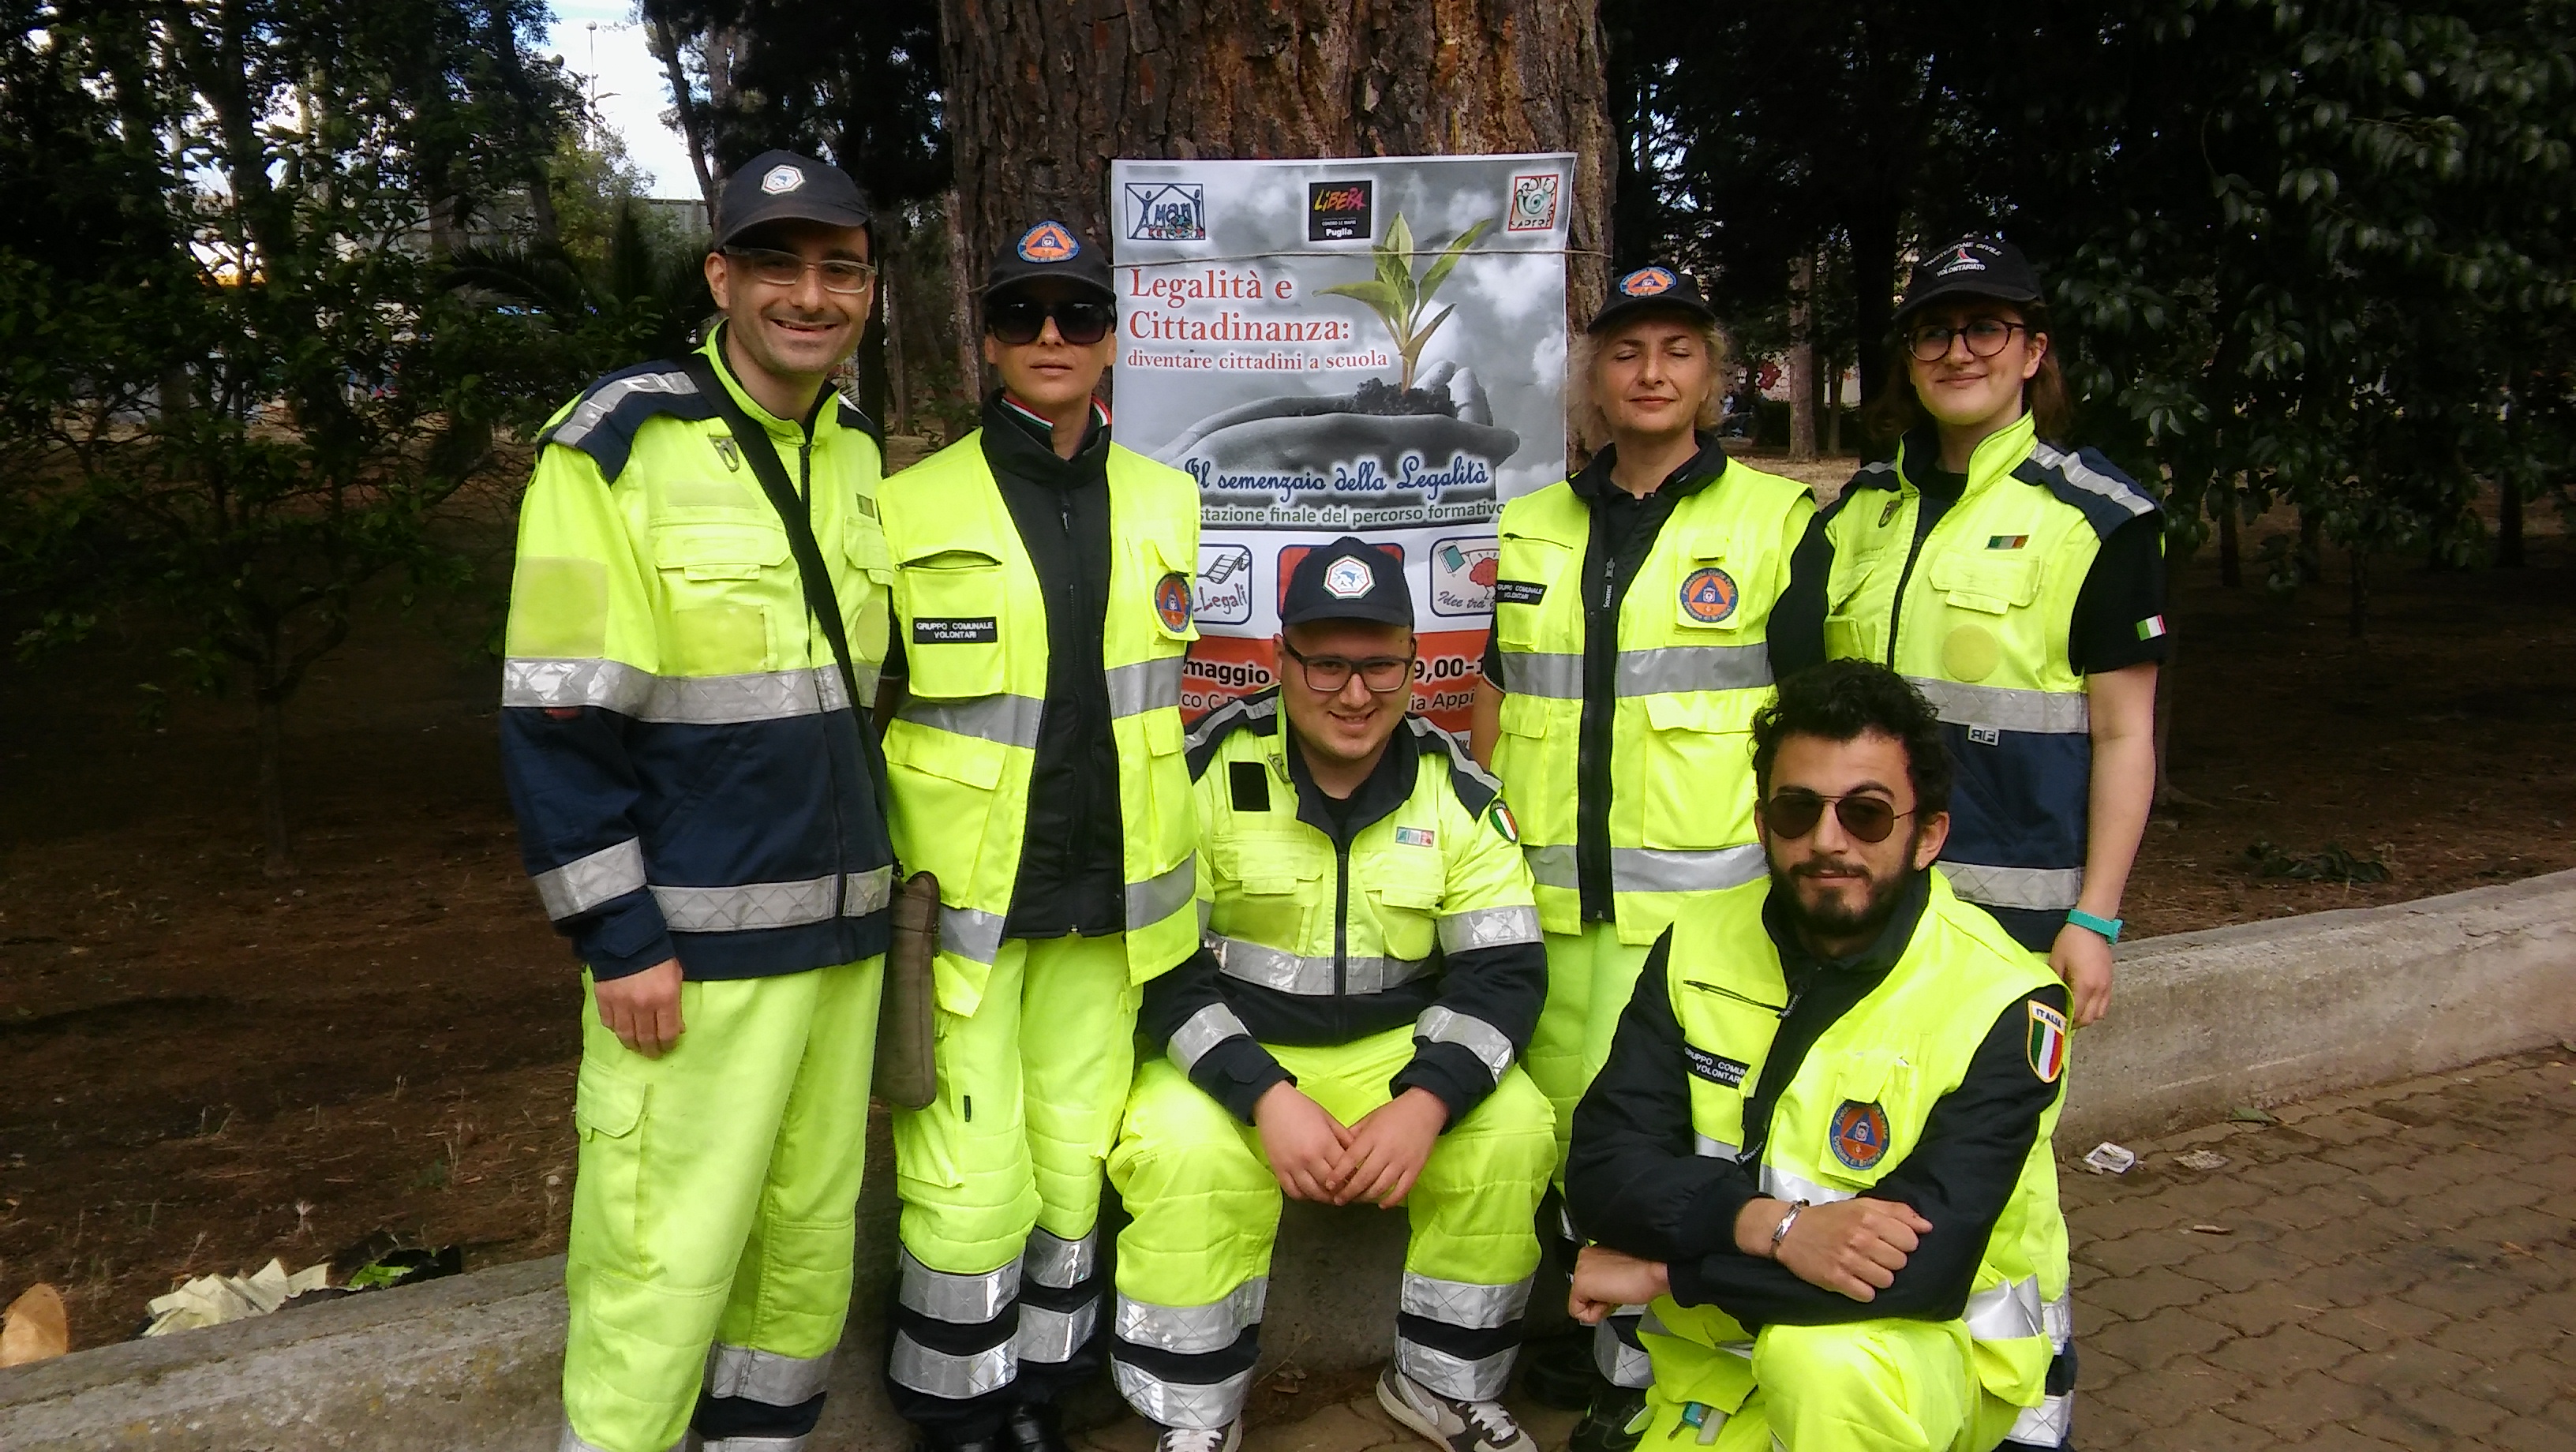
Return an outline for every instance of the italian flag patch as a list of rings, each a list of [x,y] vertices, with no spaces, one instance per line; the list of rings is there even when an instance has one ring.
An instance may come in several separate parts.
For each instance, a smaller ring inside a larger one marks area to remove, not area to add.
[[[2168,633],[2164,617],[2160,614],[2138,621],[2136,628],[2137,636],[2140,641],[2147,641],[2162,637]]]
[[[2065,1016],[2043,1002],[2031,1001],[2027,1003],[2029,1021],[2027,1048],[2029,1064],[2036,1076],[2044,1083],[2056,1083],[2063,1073],[2067,1056],[2069,1027]]]
[[[1520,839],[1516,819],[1502,800],[1498,796],[1492,803],[1487,815],[1490,824],[1509,843],[1517,844]]]

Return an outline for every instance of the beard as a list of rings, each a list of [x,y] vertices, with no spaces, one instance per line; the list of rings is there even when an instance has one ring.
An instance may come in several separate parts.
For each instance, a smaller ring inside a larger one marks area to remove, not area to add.
[[[1820,903],[1810,901],[1803,890],[1812,886],[1811,863],[1785,871],[1774,861],[1769,867],[1772,894],[1793,927],[1810,938],[1830,940],[1875,939],[1891,919],[1905,890],[1923,869],[1906,867],[1886,878],[1866,877],[1867,890],[1856,905],[1849,902],[1847,894],[1836,892]],[[1839,869],[1852,864],[1833,863]]]

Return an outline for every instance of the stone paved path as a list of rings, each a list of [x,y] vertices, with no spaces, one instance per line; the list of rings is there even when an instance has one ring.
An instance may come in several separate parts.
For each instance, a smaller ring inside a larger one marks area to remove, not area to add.
[[[2142,1162],[2124,1177],[2094,1176],[2066,1157],[2064,1195],[2071,1219],[2083,1370],[2076,1439],[2085,1452],[2237,1452],[2241,1449],[2508,1449],[2512,1452],[2576,1452],[2576,1066],[2570,1053],[2541,1052],[2275,1109],[2276,1125],[2218,1124],[2132,1144]],[[1365,1396],[1251,1429],[1243,1452],[1354,1452],[1419,1444]],[[1132,1418],[1083,1439],[1095,1452],[1151,1452],[1147,1430]],[[1545,1452],[1562,1449],[1572,1416],[1514,1402]],[[2175,1158],[2199,1150],[2225,1156],[2223,1167],[2190,1169]]]

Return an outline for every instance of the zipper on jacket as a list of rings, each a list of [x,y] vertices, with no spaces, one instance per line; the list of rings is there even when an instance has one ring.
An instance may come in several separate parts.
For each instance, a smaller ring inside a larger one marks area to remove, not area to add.
[[[1897,652],[1898,631],[1910,579],[1928,532],[1922,525],[1923,495],[1917,490],[1916,514],[1907,556],[1901,571],[1892,602],[1886,654],[1883,664],[1893,671]]]
[[[1690,979],[1683,979],[1685,985],[1694,989],[1737,1001],[1784,1017],[1795,1002],[1794,995],[1789,1004],[1775,1005],[1721,986]]]
[[[1335,839],[1336,861],[1336,886],[1333,1001],[1338,1003],[1346,996],[1347,952],[1347,931],[1349,900],[1349,844],[1337,835]]]

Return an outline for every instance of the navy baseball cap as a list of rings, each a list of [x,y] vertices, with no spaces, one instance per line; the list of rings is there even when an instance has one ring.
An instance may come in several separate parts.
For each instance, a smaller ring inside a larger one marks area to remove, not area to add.
[[[1622,275],[1613,283],[1608,300],[1586,327],[1587,334],[1599,334],[1630,316],[1649,311],[1679,312],[1712,324],[1718,317],[1692,278],[1673,268],[1651,264]]]
[[[844,227],[868,227],[873,214],[864,192],[846,172],[826,162],[782,149],[762,153],[729,175],[719,201],[716,245],[719,250],[752,228],[779,220],[803,220]]]
[[[1915,267],[1894,318],[1900,322],[1923,306],[1940,299],[1964,296],[1984,297],[2015,304],[2035,304],[2044,300],[2035,271],[2018,248],[2002,239],[1970,234],[1926,255]]]
[[[1328,619],[1368,621],[1414,627],[1413,602],[1400,560],[1356,536],[1345,536],[1305,554],[1292,571],[1280,612],[1281,627]]]
[[[996,255],[982,293],[988,299],[1016,285],[1047,278],[1061,278],[1114,304],[1116,298],[1108,254],[1060,220],[1041,220],[1020,233]]]

